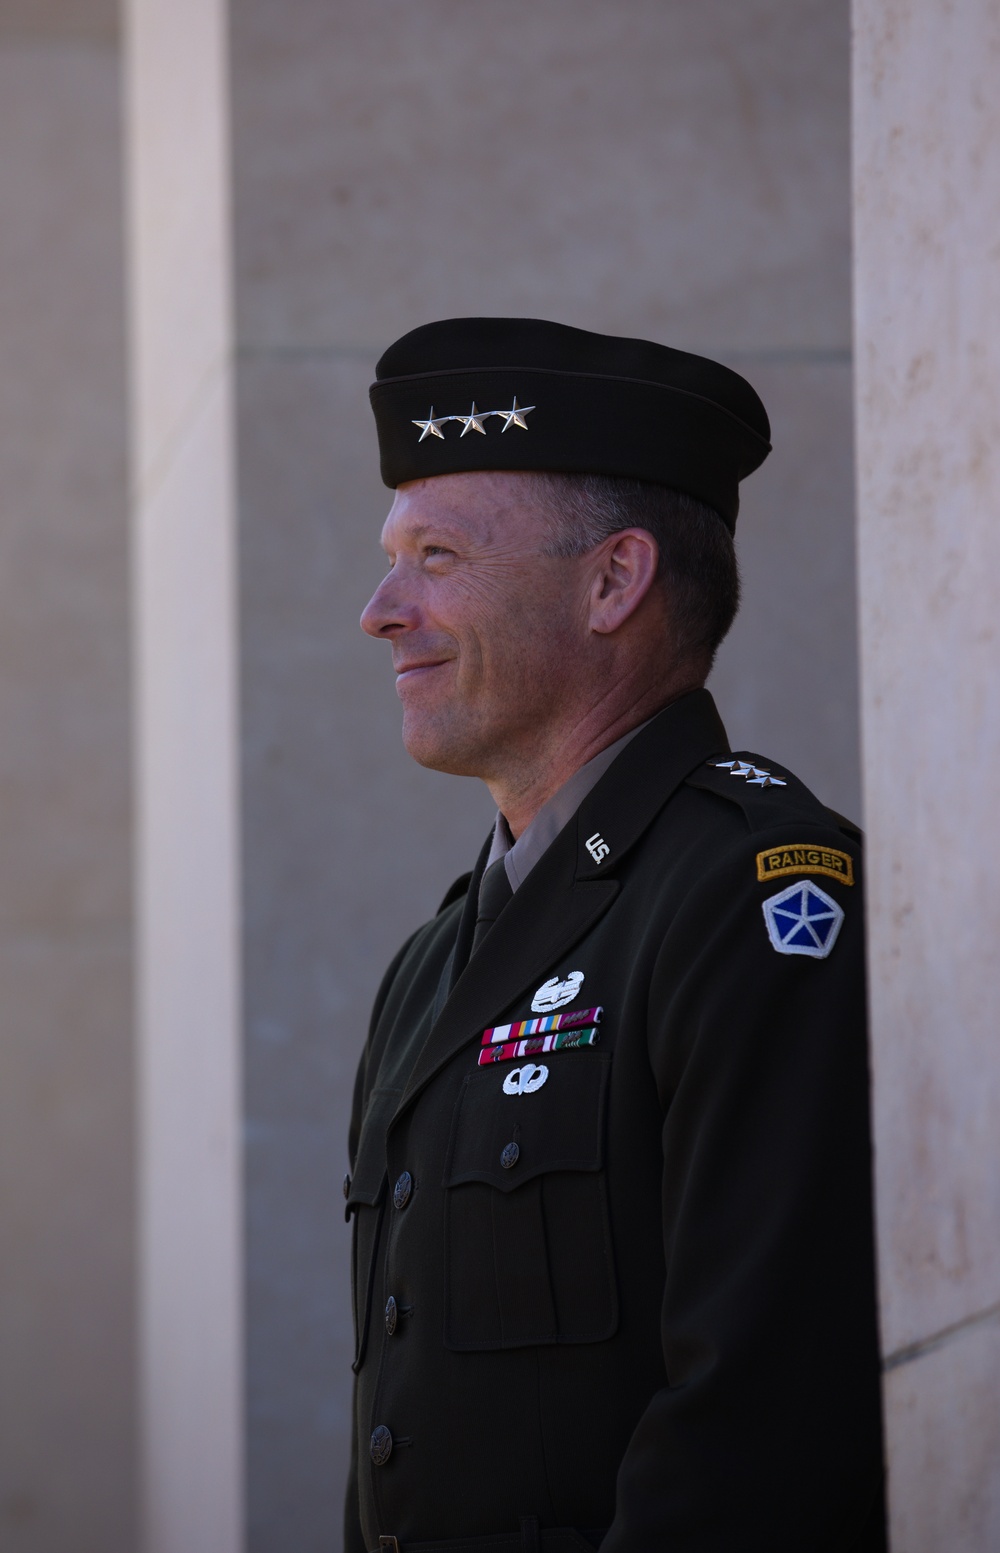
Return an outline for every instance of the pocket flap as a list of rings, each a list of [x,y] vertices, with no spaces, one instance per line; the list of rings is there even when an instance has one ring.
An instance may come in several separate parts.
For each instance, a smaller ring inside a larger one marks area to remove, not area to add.
[[[611,1053],[582,1050],[562,1053],[547,1063],[529,1063],[521,1066],[548,1069],[544,1082],[534,1088],[517,1091],[518,1063],[497,1064],[475,1070],[466,1078],[457,1107],[444,1179],[445,1187],[479,1181],[507,1193],[540,1175],[558,1171],[598,1171],[603,1163],[605,1119]]]
[[[401,1088],[376,1088],[371,1092],[362,1125],[346,1206],[347,1216],[359,1205],[375,1206],[381,1198],[387,1181],[386,1138],[388,1127],[402,1094]]]

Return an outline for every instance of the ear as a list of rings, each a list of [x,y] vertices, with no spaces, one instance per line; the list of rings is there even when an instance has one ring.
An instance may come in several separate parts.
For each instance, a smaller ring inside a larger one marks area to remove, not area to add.
[[[635,612],[646,597],[656,579],[659,557],[658,546],[652,534],[642,528],[631,528],[612,534],[594,554],[595,569],[591,580],[589,624],[591,630],[600,634],[610,634],[619,629]]]

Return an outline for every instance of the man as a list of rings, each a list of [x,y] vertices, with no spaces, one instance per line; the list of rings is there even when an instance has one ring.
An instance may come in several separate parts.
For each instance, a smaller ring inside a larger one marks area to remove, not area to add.
[[[435,323],[403,337],[382,357],[372,394],[386,483],[397,491],[382,537],[390,569],[363,614],[364,630],[391,645],[407,750],[421,765],[483,779],[500,811],[476,865],[397,955],[381,986],[358,1076],[345,1195],[354,1233],[356,1452],[346,1516],[346,1548],[459,1553],[636,1553],[811,1553],[884,1548],[870,1190],[859,834],[774,761],[731,750],[704,681],[737,607],[734,543],[739,481],[769,453],[768,417],[751,386],[720,365],[643,341],[609,338],[535,320],[471,319]]]

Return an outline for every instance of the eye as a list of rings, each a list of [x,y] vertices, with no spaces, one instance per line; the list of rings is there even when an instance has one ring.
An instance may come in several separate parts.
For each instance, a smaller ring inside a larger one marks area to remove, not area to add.
[[[426,545],[424,548],[424,554],[425,558],[436,558],[444,556],[451,556],[454,552],[443,546],[435,545]]]

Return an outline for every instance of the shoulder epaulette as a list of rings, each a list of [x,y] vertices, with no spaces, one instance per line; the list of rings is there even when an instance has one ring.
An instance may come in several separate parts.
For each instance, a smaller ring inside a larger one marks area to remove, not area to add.
[[[753,752],[742,751],[714,756],[694,769],[686,779],[687,784],[716,794],[738,805],[743,811],[752,830],[763,829],[785,819],[800,819],[838,828],[851,838],[860,842],[862,833],[857,826],[823,804],[804,783],[786,768]]]

